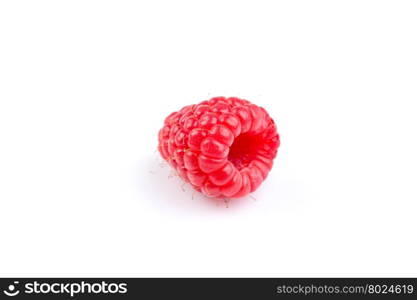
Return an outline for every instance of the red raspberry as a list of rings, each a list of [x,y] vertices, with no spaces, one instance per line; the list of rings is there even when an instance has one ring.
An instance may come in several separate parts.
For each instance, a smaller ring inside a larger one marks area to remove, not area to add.
[[[189,183],[197,190],[210,197],[221,197],[236,198],[245,196],[256,190],[269,173],[278,149],[280,142],[275,123],[264,109],[253,104],[246,100],[235,98],[216,97],[195,105],[184,106],[180,111],[172,113],[165,119],[164,126],[159,132],[159,142],[158,149],[162,156],[177,172],[182,179]]]

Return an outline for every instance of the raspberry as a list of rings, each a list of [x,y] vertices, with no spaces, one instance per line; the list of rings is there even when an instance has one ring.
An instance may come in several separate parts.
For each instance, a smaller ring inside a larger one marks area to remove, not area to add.
[[[274,121],[263,108],[255,105],[246,100],[235,98],[216,97],[198,104],[183,107],[180,111],[171,113],[165,120],[163,128],[159,132],[158,138],[159,142],[158,149],[163,158],[174,168],[182,179],[189,183],[197,190],[210,197],[219,197],[236,198],[245,196],[256,190],[267,176],[273,165],[273,160],[276,156],[280,141]]]

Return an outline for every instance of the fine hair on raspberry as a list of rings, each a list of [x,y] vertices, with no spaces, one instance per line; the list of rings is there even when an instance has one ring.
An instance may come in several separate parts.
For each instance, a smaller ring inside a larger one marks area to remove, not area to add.
[[[256,190],[266,178],[272,167],[280,143],[280,139],[275,123],[264,108],[260,107],[245,100],[234,97],[215,97],[195,105],[188,105],[166,117],[163,128],[158,133],[158,149],[161,155],[176,171],[183,180],[191,184],[193,188],[209,197],[239,198],[243,197]]]

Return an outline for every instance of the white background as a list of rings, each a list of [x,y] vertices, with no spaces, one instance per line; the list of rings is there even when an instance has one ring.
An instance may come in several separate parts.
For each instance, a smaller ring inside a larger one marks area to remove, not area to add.
[[[0,276],[417,276],[416,240],[417,178],[416,106],[417,92],[417,3],[412,1],[220,1],[2,1],[0,7]],[[229,203],[227,207],[194,194],[162,164],[156,149],[157,133],[166,115],[182,107],[217,95],[240,96],[266,108],[277,123],[282,142],[275,165],[267,180],[252,196]]]

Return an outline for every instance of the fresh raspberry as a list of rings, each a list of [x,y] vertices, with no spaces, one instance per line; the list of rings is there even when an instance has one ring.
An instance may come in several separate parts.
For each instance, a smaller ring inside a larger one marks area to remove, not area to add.
[[[198,104],[183,107],[180,111],[172,113],[165,119],[164,126],[159,132],[159,142],[158,149],[162,156],[177,172],[182,179],[189,183],[197,190],[210,197],[219,197],[236,198],[245,196],[256,190],[267,176],[273,164],[280,142],[275,123],[264,109],[253,104],[246,100],[235,98],[216,97]]]

